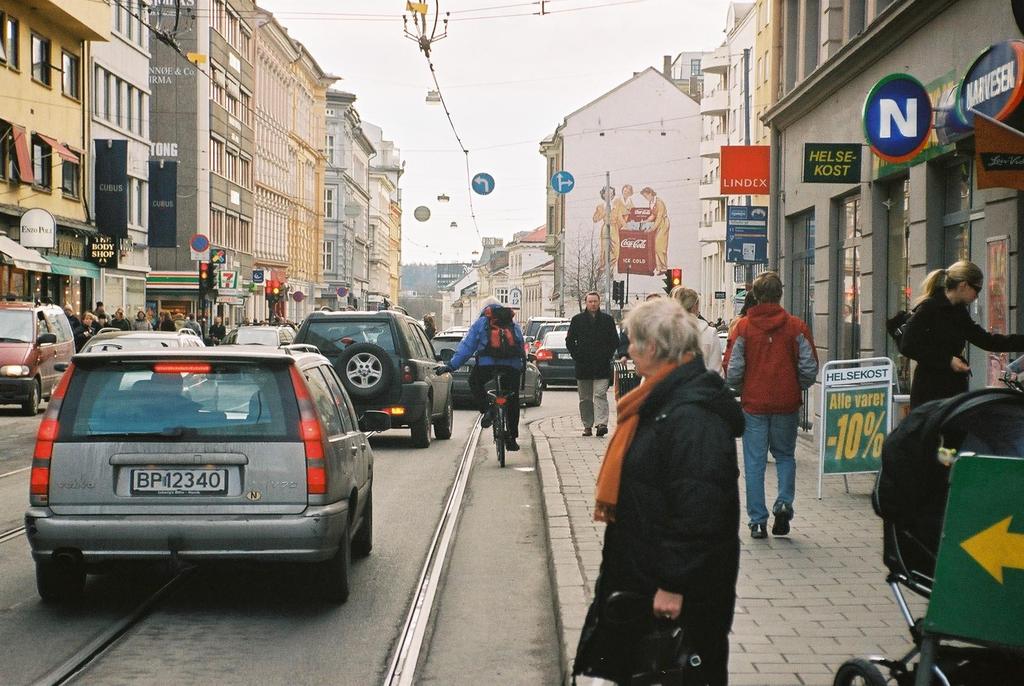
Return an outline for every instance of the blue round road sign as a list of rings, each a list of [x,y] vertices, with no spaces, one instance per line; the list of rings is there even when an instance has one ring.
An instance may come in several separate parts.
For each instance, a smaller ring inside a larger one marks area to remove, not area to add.
[[[863,109],[863,124],[866,138],[876,156],[891,163],[905,162],[915,157],[927,145],[932,127],[932,105],[929,94],[919,80],[907,74],[890,74],[876,83],[867,96]]]
[[[573,190],[575,183],[573,175],[567,171],[562,170],[555,173],[552,177],[550,183],[553,190],[558,193],[563,194],[567,193]]]
[[[481,195],[488,195],[494,190],[495,182],[493,176],[487,173],[478,173],[473,177],[471,185],[474,191]]]
[[[208,237],[203,234],[194,234],[190,240],[190,247],[197,252],[203,252],[209,248],[210,244]]]

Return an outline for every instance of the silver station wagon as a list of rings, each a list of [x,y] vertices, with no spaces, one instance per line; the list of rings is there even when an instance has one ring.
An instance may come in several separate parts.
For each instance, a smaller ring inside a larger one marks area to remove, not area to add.
[[[36,566],[38,593],[47,601],[72,601],[83,593],[86,574],[109,562],[179,558],[191,561],[239,559],[309,562],[325,598],[336,603],[348,600],[350,555],[368,555],[372,546],[373,454],[363,431],[386,430],[391,420],[385,413],[368,412],[359,420],[329,360],[303,346],[281,349],[253,346],[104,352],[76,355],[52,397],[39,429],[32,466],[26,528]]]

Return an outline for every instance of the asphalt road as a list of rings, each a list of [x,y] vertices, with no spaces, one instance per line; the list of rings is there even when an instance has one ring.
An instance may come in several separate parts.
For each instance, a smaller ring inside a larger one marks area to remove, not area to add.
[[[353,596],[340,608],[321,603],[305,570],[287,566],[226,565],[200,568],[73,682],[87,684],[212,684],[381,683],[407,612],[419,574],[476,412],[458,411],[452,440],[434,442],[428,450],[411,449],[404,430],[372,438],[375,453],[374,554],[353,564]],[[458,530],[417,672],[419,683],[551,683],[558,678],[558,653],[540,496],[531,447],[509,457],[507,468],[499,470],[488,434],[483,434],[476,454]],[[41,604],[35,591],[34,568],[24,536],[0,544],[0,673],[4,684],[28,684],[64,661],[171,577],[162,566],[133,567],[90,577],[84,602],[70,609]],[[27,498],[28,470],[38,419],[18,417],[15,411],[0,407],[0,474],[16,472],[0,479],[0,533],[20,525]],[[525,410],[522,423],[575,410],[575,391],[548,391],[542,408]]]

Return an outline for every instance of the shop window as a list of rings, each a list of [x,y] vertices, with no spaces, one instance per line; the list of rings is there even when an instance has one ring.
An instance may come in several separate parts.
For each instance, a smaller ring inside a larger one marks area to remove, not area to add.
[[[80,99],[79,57],[62,50],[62,90],[63,94],[76,99]]]
[[[813,210],[793,217],[789,222],[789,234],[792,238],[791,249],[791,261],[792,285],[789,290],[791,295],[790,312],[804,321],[813,332],[813,325],[815,290],[814,273],[815,251],[815,215]],[[810,429],[812,425],[810,414],[808,392],[804,391],[799,421],[801,428]]]
[[[73,198],[79,198],[80,176],[80,164],[65,159],[62,164],[62,183],[61,187],[63,195]]]
[[[31,39],[32,78],[36,81],[47,86],[51,86],[51,73],[50,62],[51,42],[47,39],[33,33]]]
[[[839,314],[836,359],[855,359],[860,357],[861,306],[861,261],[859,252],[862,232],[861,199],[859,195],[854,195],[840,201],[839,264],[841,270],[838,309]]]
[[[971,214],[973,175],[973,161],[969,158],[957,158],[943,170],[944,209],[942,237],[943,241],[942,266],[948,266],[957,260],[970,260]]]
[[[52,188],[52,147],[37,135],[33,135],[31,141],[31,155],[34,180],[35,185],[48,189]]]
[[[887,319],[897,312],[910,310],[911,293],[909,251],[909,179],[903,179],[891,183],[887,189],[887,196],[884,202],[887,208],[887,305],[885,315]],[[909,359],[900,354],[894,340],[886,335],[886,347],[888,356],[894,360],[899,392],[908,393],[910,388],[910,366]]]

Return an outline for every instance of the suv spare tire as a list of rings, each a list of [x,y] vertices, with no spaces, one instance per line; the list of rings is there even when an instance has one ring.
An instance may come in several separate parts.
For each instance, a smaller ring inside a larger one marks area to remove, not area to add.
[[[366,400],[376,398],[390,388],[394,371],[390,355],[381,347],[371,343],[356,343],[346,347],[338,358],[336,368],[346,390],[352,398]]]

